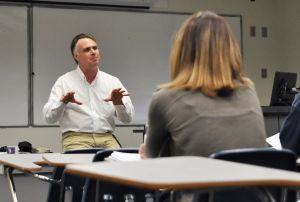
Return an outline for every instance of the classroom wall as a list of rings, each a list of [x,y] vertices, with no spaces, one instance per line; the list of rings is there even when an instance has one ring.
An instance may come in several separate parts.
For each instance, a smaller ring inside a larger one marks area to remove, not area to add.
[[[150,8],[153,10],[167,12],[188,12],[192,13],[201,10],[209,10],[221,14],[242,15],[243,37],[243,59],[245,71],[245,76],[249,77],[254,83],[257,89],[258,96],[262,106],[269,105],[275,71],[284,71],[300,73],[299,67],[300,61],[300,57],[298,57],[299,49],[299,44],[300,14],[298,9],[300,5],[300,1],[294,0],[256,0],[254,1],[246,0],[168,0],[168,8]],[[31,142],[35,146],[40,146],[48,148],[55,152],[61,152],[61,134],[58,128],[30,128],[12,128],[0,129],[0,146],[5,145],[17,145],[18,142],[25,140]],[[124,147],[138,147],[142,140],[142,133],[133,133],[133,129],[140,129],[142,128],[124,127],[118,127],[114,133]],[[268,38],[261,37],[261,27],[268,27]],[[250,26],[256,26],[256,37],[250,37]],[[267,78],[261,78],[261,68],[266,68],[268,73]],[[297,86],[300,83],[298,78]]]
[[[289,1],[285,0],[279,4],[283,7],[285,11],[277,18],[281,18],[279,24],[278,29],[280,32],[279,40],[282,40],[282,49],[278,51],[281,56],[282,66],[282,70],[290,72],[294,72],[298,74],[297,86],[300,86],[300,59],[299,55],[300,51],[300,34],[299,36],[300,30],[300,15],[298,9],[300,5],[300,1]]]
[[[218,0],[203,0],[199,1],[195,0],[189,0],[185,1],[181,0],[177,0],[173,1],[169,1],[169,10],[183,12],[196,12],[199,10],[209,10],[221,14],[236,14],[242,16],[243,36],[243,59],[245,72],[245,76],[249,77],[253,81],[256,86],[261,105],[265,106],[269,105],[271,94],[274,75],[275,71],[285,71],[283,63],[284,63],[282,52],[282,48],[285,43],[283,36],[288,35],[287,39],[288,41],[289,36],[282,27],[290,19],[284,17],[292,15],[289,9],[285,10],[289,3],[291,2],[278,0],[257,0],[253,2],[249,0],[230,0],[226,1]],[[261,37],[261,27],[268,27],[268,37],[266,38]],[[261,68],[266,68],[269,76],[265,79],[261,78]],[[256,37],[250,37],[250,26],[256,26]],[[295,7],[299,6],[299,1],[293,1]],[[295,14],[299,15],[295,10]]]

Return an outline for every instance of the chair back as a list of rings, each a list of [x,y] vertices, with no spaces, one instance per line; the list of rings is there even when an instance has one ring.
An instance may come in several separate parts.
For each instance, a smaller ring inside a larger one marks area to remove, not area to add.
[[[73,175],[66,173],[64,179],[63,189],[60,185],[50,183],[48,191],[47,202],[58,202],[60,198],[61,191],[62,189],[63,191],[62,195],[63,197],[62,202],[64,201],[64,198],[66,189],[71,189],[72,191],[72,202],[81,202],[82,195],[83,189],[84,183],[85,185],[86,178],[84,177]],[[92,154],[97,152],[101,150],[103,150],[103,148],[84,148],[82,149],[73,149],[62,152],[62,154]],[[65,167],[54,167],[52,174],[52,179],[61,180]]]
[[[82,202],[86,202],[95,201],[96,197],[96,192],[100,199],[101,202],[103,198],[110,196],[113,202],[119,202],[126,201],[126,197],[130,196],[134,198],[134,201],[143,202],[147,200],[149,196],[154,196],[155,192],[154,190],[143,189],[135,187],[128,186],[115,183],[103,181],[98,181],[98,190],[97,187],[97,181],[89,178],[86,181],[84,193]],[[119,149],[108,149],[102,150],[96,153],[94,157],[93,162],[104,161],[104,159],[110,155],[115,151],[127,153],[138,153],[139,148],[121,148]]]
[[[283,149],[284,150],[277,150],[273,148],[248,148],[246,149],[237,149],[221,151],[210,155],[210,158],[248,164],[290,171],[297,171],[297,166],[296,162],[297,158],[295,154],[292,151]],[[214,202],[222,202],[229,201],[233,202],[237,201],[250,202],[261,201],[248,189],[244,189],[241,188],[230,191],[218,191],[213,193]],[[267,186],[263,186],[264,190],[272,194],[272,197],[277,201],[281,201],[282,193],[282,189],[279,187]],[[296,201],[296,191],[287,190],[286,199],[287,202]],[[252,173],[246,173],[250,175]]]

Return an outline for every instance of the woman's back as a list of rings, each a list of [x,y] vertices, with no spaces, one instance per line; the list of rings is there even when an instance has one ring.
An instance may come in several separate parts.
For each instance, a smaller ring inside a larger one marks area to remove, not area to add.
[[[230,96],[222,96],[210,97],[205,95],[200,91],[161,89],[154,93],[151,102],[149,109],[149,123],[147,139],[145,150],[146,157],[157,157],[161,149],[164,142],[169,138],[168,148],[171,156],[191,155],[202,156],[208,156],[215,152],[228,149],[262,147],[267,147],[264,123],[260,105],[252,82],[249,88],[236,90]]]

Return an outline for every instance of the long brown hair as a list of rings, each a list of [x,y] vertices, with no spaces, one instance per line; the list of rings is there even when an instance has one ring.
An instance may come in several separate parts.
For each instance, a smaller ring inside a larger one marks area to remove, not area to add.
[[[161,88],[174,88],[195,90],[200,89],[206,96],[214,97],[218,94],[229,93],[239,88],[249,86],[249,80],[242,77],[243,71],[241,61],[241,57],[237,42],[227,22],[220,16],[207,10],[206,12],[198,12],[189,17],[182,26],[177,35],[171,52],[170,63],[171,82],[158,86]],[[235,80],[241,81],[237,83]]]

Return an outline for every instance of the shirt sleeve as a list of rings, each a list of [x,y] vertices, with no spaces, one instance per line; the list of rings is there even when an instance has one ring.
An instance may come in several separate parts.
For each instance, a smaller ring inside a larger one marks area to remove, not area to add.
[[[124,105],[114,105],[115,109],[116,109],[116,113],[115,114],[119,121],[123,122],[124,123],[129,123],[131,122],[134,115],[134,108],[131,101],[129,97],[123,97],[123,99],[122,100]]]
[[[154,93],[151,100],[149,105],[148,118],[147,137],[147,141],[145,142],[144,151],[146,158],[153,158],[158,157],[161,151],[164,148],[165,142],[166,144],[170,135],[166,127],[167,125],[167,121],[165,115],[166,110],[164,109],[161,98]]]
[[[116,111],[115,112],[115,116],[119,119],[117,120],[121,121],[121,122],[126,124],[131,122],[133,118],[134,114],[134,108],[131,100],[129,96],[124,96],[122,99],[123,105],[114,105]],[[120,81],[121,80],[118,80],[118,84],[114,87],[117,88],[119,88],[120,87],[126,91],[124,92],[128,92],[125,87],[124,87]]]
[[[52,88],[48,101],[44,106],[43,109],[43,119],[48,123],[53,123],[57,122],[64,112],[66,104],[62,103],[64,102],[59,101],[62,95],[63,95],[62,84],[60,77],[56,82]]]
[[[300,106],[300,96],[297,96],[292,106],[290,114],[287,116],[283,123],[282,127],[280,131],[280,135],[279,136],[282,147],[286,149],[289,149],[296,153],[297,156],[300,156]]]

